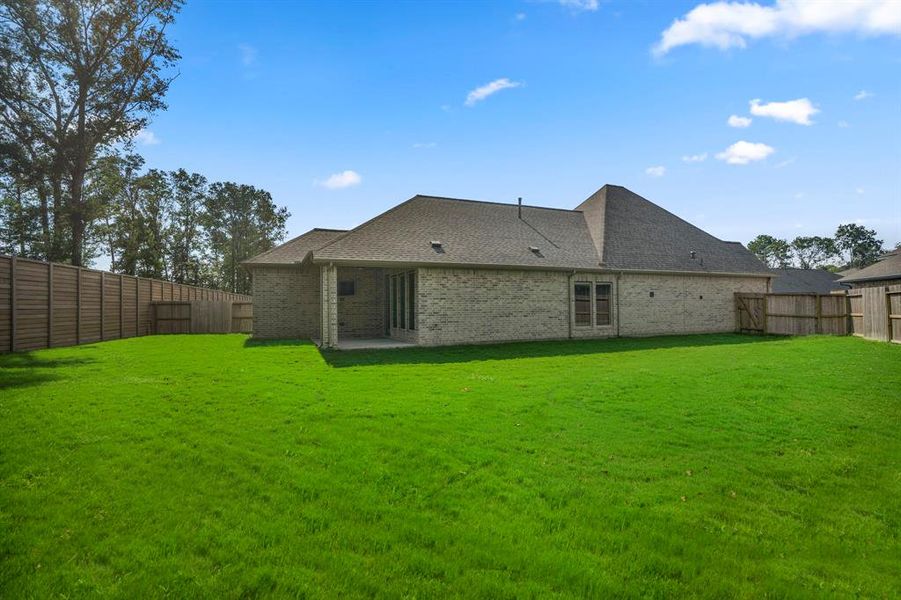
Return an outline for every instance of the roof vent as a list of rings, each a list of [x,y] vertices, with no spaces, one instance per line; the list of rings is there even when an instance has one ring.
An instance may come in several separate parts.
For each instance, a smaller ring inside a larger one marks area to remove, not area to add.
[[[690,256],[692,260],[695,260],[697,255],[696,251],[692,250],[691,252],[690,250]]]
[[[442,254],[445,252],[443,248],[442,243],[441,241],[433,240],[430,243],[430,244],[433,250],[437,253]]]
[[[543,257],[543,255],[541,252],[540,248],[536,246],[529,246],[529,250],[538,257]]]

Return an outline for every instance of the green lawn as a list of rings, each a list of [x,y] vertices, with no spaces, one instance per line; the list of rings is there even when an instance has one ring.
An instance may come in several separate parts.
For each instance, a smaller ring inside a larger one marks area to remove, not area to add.
[[[774,596],[854,595],[893,597],[901,588],[901,346],[849,338],[758,338],[727,335],[325,354],[306,343],[254,344],[239,335],[142,338],[0,357],[0,598],[109,596],[128,597],[445,597]]]

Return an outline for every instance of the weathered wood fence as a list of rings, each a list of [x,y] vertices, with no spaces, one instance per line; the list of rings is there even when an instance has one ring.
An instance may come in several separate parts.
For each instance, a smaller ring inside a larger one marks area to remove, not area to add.
[[[0,255],[0,352],[32,350],[152,334],[152,303],[156,301],[178,301],[197,300],[221,302],[230,306],[232,302],[250,303],[249,296],[146,278],[142,278],[61,264]]]
[[[829,295],[809,294],[757,294],[735,293],[737,332],[791,335],[828,334],[835,335],[855,335],[876,340],[901,342],[901,286],[859,288]]]
[[[154,334],[193,333],[252,333],[252,302],[234,302],[195,300],[188,301],[164,301],[152,303],[152,330]]]

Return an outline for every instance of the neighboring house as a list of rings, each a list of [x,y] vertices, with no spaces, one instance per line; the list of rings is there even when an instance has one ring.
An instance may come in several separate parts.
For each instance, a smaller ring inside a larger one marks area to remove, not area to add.
[[[780,268],[770,270],[773,275],[771,285],[771,293],[806,293],[829,294],[835,291],[847,290],[851,286],[843,285],[837,281],[841,278],[840,274],[820,269]]]
[[[424,345],[479,343],[506,341],[719,332],[735,330],[734,292],[767,292],[771,272],[739,242],[723,242],[621,186],[606,185],[573,210],[473,201],[418,195],[350,231],[315,229],[245,262],[253,277],[255,338],[314,338],[326,347],[337,347],[339,339],[384,337]]]
[[[854,270],[838,280],[841,284],[846,284],[853,288],[901,284],[901,249],[896,249],[881,256],[877,262],[864,268]]]

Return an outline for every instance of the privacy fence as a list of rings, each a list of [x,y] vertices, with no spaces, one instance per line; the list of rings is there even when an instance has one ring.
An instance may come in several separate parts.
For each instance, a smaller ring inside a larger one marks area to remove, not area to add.
[[[251,300],[250,296],[157,280],[137,277],[66,265],[0,255],[0,352],[31,350],[154,334],[154,304],[160,302],[204,302],[230,308],[234,302],[246,306]],[[237,311],[243,316],[248,310],[242,305]],[[242,320],[240,327],[248,327],[246,320]]]
[[[854,335],[876,340],[901,342],[901,286],[896,285],[854,289],[829,295],[807,294],[756,294],[736,293],[736,330],[740,332],[791,335],[825,334],[842,335]]]

